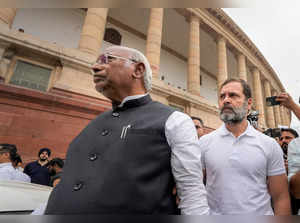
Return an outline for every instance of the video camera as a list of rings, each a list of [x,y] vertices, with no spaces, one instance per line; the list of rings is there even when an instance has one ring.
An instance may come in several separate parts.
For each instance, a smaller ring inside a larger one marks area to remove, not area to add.
[[[273,138],[279,137],[278,138],[281,136],[281,129],[279,128],[270,128],[263,132],[264,134],[269,136]]]
[[[259,113],[258,111],[252,111],[247,115],[247,119],[254,128],[257,128],[258,127],[258,123]]]

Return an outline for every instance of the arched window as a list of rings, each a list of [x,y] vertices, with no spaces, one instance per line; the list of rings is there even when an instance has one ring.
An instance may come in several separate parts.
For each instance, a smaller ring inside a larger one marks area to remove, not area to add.
[[[104,38],[104,40],[111,43],[115,45],[121,45],[121,41],[122,37],[120,33],[115,29],[111,28],[107,28],[105,31]]]

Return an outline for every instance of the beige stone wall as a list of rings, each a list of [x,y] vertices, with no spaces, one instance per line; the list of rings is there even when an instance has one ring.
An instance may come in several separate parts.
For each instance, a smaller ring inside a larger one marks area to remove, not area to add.
[[[200,117],[203,121],[205,126],[215,129],[219,128],[222,124],[222,122],[219,118],[218,114],[210,111],[208,111],[204,108],[206,107],[194,106],[194,105],[190,107],[190,115],[193,116]]]
[[[95,88],[92,75],[86,72],[75,67],[72,67],[68,65],[64,65],[61,71],[57,75],[57,77],[53,84],[53,87],[85,95],[98,98],[106,99],[108,99],[94,89]]]

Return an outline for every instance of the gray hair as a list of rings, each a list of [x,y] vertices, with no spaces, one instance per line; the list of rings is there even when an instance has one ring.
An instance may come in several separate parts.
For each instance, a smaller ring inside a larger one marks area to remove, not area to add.
[[[126,51],[131,53],[131,59],[135,61],[143,63],[145,67],[144,76],[144,86],[147,92],[148,92],[151,90],[152,82],[152,70],[151,68],[148,60],[144,54],[139,51],[135,49],[123,46],[112,46],[105,49],[118,49]]]

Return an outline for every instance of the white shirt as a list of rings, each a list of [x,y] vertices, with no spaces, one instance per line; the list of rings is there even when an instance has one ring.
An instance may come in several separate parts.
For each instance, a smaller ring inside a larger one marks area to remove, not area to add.
[[[29,176],[18,169],[15,169],[16,171],[17,180],[30,183],[31,182],[31,178]]]
[[[16,171],[14,167],[12,166],[11,162],[7,162],[5,163],[1,163],[0,166],[0,180],[15,180],[16,176]]]
[[[202,164],[206,171],[206,180],[207,198],[210,209],[210,213],[215,215],[224,214],[228,215],[235,214],[274,215],[273,211],[271,207],[271,198],[267,186],[267,177],[270,176],[285,174],[285,170],[283,158],[283,153],[277,142],[273,139],[263,134],[256,130],[249,124],[245,132],[236,138],[232,133],[228,131],[225,125],[207,135],[202,136],[199,141],[200,148],[202,152]]]
[[[22,171],[17,170],[12,166],[11,162],[8,162],[0,164],[0,180],[13,180],[26,182],[30,182],[30,177],[24,173],[20,172]]]
[[[165,124],[165,135],[168,143],[171,148],[171,164],[172,170],[176,184],[177,193],[180,199],[179,209],[181,209],[181,213],[185,215],[205,215],[209,214],[209,208],[207,203],[205,187],[203,184],[203,177],[201,163],[201,152],[198,147],[198,139],[196,130],[193,122],[189,116],[181,112],[175,111],[170,115]],[[119,106],[121,107],[126,101],[136,99],[144,96],[148,94],[142,95],[127,96]]]

